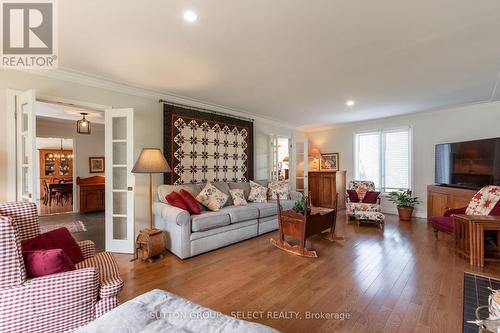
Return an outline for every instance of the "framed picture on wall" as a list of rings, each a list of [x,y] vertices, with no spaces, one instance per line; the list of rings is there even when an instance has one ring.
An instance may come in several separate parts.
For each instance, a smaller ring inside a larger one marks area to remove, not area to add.
[[[105,157],[89,157],[89,173],[104,173],[105,171]]]
[[[321,171],[339,171],[339,153],[322,153],[321,155],[320,170]]]

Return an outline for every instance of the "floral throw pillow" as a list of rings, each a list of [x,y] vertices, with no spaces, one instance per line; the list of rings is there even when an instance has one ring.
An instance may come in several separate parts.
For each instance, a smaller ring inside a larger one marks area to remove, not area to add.
[[[201,192],[196,196],[196,200],[207,208],[212,211],[217,211],[222,208],[228,199],[228,195],[224,193],[218,189],[211,183],[207,183]]]
[[[280,200],[288,200],[290,197],[290,190],[289,186],[288,181],[270,181],[268,185],[269,191],[269,195],[271,200],[276,200],[278,196]]]
[[[242,206],[247,205],[247,202],[244,195],[244,190],[242,189],[231,189],[229,190],[233,201],[233,205],[236,206]]]
[[[252,181],[250,181],[250,192],[248,197],[248,201],[261,203],[263,202],[267,202],[267,188],[259,184]]]

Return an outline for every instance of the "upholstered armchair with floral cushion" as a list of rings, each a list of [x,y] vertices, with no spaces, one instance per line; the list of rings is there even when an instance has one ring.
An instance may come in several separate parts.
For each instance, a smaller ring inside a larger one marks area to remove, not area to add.
[[[76,264],[76,269],[54,274],[29,278],[24,263],[21,242],[36,237],[40,234],[40,229],[36,205],[31,203],[17,202],[0,203],[0,332],[68,332],[92,321],[106,312],[117,306],[117,296],[124,283],[120,278],[117,265],[111,253],[104,252],[95,254],[94,243],[87,240],[78,243],[83,255],[84,260]]]
[[[353,180],[349,182],[347,191],[346,200],[347,200],[346,207],[347,216],[354,217],[356,211],[375,212],[381,212],[380,201],[380,192],[375,192],[375,185],[373,181],[361,180]],[[366,196],[369,191],[370,198],[366,197]]]

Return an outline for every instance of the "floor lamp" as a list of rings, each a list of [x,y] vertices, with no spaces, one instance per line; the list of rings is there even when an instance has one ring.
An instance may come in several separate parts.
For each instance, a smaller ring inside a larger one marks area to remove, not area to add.
[[[163,173],[170,172],[171,170],[160,149],[156,148],[144,148],[141,152],[132,170],[132,173],[145,173],[149,174],[149,227],[140,231],[136,241],[137,255],[144,260],[152,261],[152,257],[162,254],[165,250],[165,244],[166,238],[165,234],[162,230],[153,228],[153,219],[152,208],[153,202],[152,179],[152,173]]]

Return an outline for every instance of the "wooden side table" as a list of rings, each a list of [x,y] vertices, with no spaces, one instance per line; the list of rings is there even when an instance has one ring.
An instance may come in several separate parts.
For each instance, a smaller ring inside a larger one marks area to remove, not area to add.
[[[483,216],[465,215],[461,214],[459,215],[453,215],[455,226],[455,244],[457,253],[469,258],[470,265],[480,267],[484,267],[484,261],[500,261],[499,259],[488,258],[484,259],[484,231],[497,231],[497,246],[500,246],[500,216]]]

